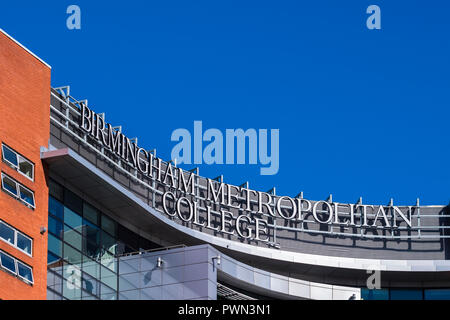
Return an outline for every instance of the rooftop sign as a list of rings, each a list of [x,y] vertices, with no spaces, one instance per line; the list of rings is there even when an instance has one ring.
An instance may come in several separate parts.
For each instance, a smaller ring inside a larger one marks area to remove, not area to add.
[[[307,216],[312,216],[313,221],[320,225],[331,225],[347,228],[354,228],[358,234],[360,229],[389,230],[398,230],[402,224],[403,230],[414,228],[412,216],[419,206],[398,207],[392,204],[385,206],[380,205],[376,206],[359,203],[353,204],[343,204],[334,202],[330,199],[325,201],[311,201],[301,197],[277,196],[271,193],[252,190],[245,186],[237,186],[206,178],[206,183],[202,186],[206,191],[203,197],[199,195],[198,189],[200,185],[195,174],[165,162],[127,137],[121,132],[105,121],[104,116],[97,114],[88,108],[84,103],[80,103],[81,107],[80,128],[104,147],[123,165],[129,166],[140,173],[142,177],[156,181],[164,186],[164,192],[161,198],[162,210],[166,215],[197,226],[207,228],[225,234],[235,235],[239,238],[260,241],[270,241],[270,227],[277,218],[287,222],[303,222]],[[297,231],[307,231],[302,228]]]

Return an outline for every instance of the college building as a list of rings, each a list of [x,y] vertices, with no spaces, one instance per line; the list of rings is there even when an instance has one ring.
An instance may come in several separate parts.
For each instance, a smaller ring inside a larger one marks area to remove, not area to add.
[[[325,300],[396,299],[450,299],[450,207],[446,205],[422,206],[419,199],[411,204],[365,204],[362,198],[352,203],[339,203],[331,196],[322,200],[308,200],[300,193],[295,196],[277,195],[275,189],[266,192],[251,188],[248,181],[239,186],[226,183],[222,177],[203,177],[197,168],[181,169],[173,160],[159,158],[156,151],[143,149],[137,139],[126,136],[126,124],[107,122],[107,109],[100,109],[74,97],[69,87],[52,87],[50,66],[0,29],[0,141],[1,145],[0,240],[0,299],[79,300],[152,300],[156,299],[217,300],[302,299]]]

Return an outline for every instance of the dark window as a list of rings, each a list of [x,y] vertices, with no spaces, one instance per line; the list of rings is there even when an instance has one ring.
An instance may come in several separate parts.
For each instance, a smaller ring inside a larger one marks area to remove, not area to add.
[[[15,181],[5,175],[2,174],[2,184],[4,189],[16,196],[18,196],[18,194],[17,185]]]
[[[111,235],[115,237],[116,235],[117,230],[116,226],[117,226],[116,222],[104,215],[102,215],[101,218],[101,226],[103,230],[107,232]]]
[[[3,159],[5,160],[15,167],[19,166],[18,165],[17,154],[15,153],[9,148],[4,145],[2,147],[3,155]]]
[[[34,196],[33,192],[32,192],[26,188],[20,185],[19,184],[20,197],[23,201],[30,205],[30,206],[35,207]]]
[[[73,211],[81,215],[82,213],[83,207],[83,203],[82,199],[69,190],[65,189],[64,196],[64,205],[69,208]]]
[[[59,261],[60,259],[60,258],[53,254],[49,251],[48,254],[47,264],[50,266],[52,264]]]
[[[51,196],[49,198],[49,213],[56,217],[62,221],[63,220],[63,216],[64,208],[63,204]]]
[[[425,290],[424,295],[425,300],[450,300],[450,289],[428,289],[430,290]]]
[[[77,230],[77,231],[81,232],[82,220],[81,216],[77,214],[77,213],[66,207],[64,207],[64,223],[70,227]]]
[[[133,232],[119,224],[118,227],[118,241],[122,242],[124,245],[124,253],[135,252],[137,252],[139,248],[139,236]]]
[[[101,236],[101,242],[102,248],[109,251],[113,253],[115,253],[115,248],[116,242],[114,238],[106,232],[102,231]]]
[[[20,262],[18,262],[18,275],[25,280],[29,282],[33,283],[33,280],[32,269],[24,264]]]
[[[63,226],[62,222],[59,221],[51,216],[49,216],[48,221],[48,223],[49,231],[55,235],[60,238],[62,238],[63,234]]]
[[[14,240],[15,230],[7,225],[1,222],[0,223],[0,238],[1,238],[6,241],[13,245],[14,245]]]
[[[31,255],[32,253],[32,240],[29,238],[18,232],[17,235],[17,247],[22,250]]]
[[[48,234],[48,250],[56,256],[61,257],[62,255],[62,244],[60,240],[55,237],[51,234]]]
[[[64,200],[63,195],[63,187],[54,181],[50,179],[49,182],[49,195],[53,197],[60,201],[62,201]]]
[[[421,300],[423,299],[423,295],[422,290],[400,289],[391,289],[390,292],[390,299],[393,300]]]
[[[85,219],[83,219],[83,226],[84,226],[83,230],[83,234],[88,240],[89,241],[93,243],[97,246],[100,246],[100,232],[99,228],[90,222]]]
[[[30,161],[13,150],[5,145],[2,145],[3,155],[3,160],[13,168],[17,171],[29,178],[30,180],[34,180],[34,164]]]
[[[160,246],[150,241],[145,238],[141,237],[139,237],[139,250],[143,251],[153,249],[159,248]]]
[[[10,256],[2,252],[0,252],[0,259],[1,265],[4,269],[5,268],[15,274],[18,272],[16,272],[15,259]]]
[[[83,204],[83,217],[90,222],[96,225],[99,225],[98,218],[98,212],[96,209],[85,202]]]
[[[389,300],[389,290],[385,289],[376,289],[372,290],[366,289],[361,289],[361,298],[364,300]]]

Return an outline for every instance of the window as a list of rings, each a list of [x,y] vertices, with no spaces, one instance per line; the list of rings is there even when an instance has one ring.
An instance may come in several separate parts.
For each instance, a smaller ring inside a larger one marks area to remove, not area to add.
[[[18,276],[27,282],[33,283],[33,280],[32,269],[28,266],[18,261],[17,263],[18,269]]]
[[[17,233],[17,241],[16,245],[17,247],[30,255],[31,255],[32,251],[32,240],[28,237],[18,232]]]
[[[0,266],[5,269],[17,276],[18,278],[27,283],[32,284],[34,283],[33,277],[32,268],[15,258],[9,255],[2,251],[0,251]]]
[[[450,300],[450,289],[426,289],[425,291],[424,289],[425,299],[428,300]]]
[[[28,206],[34,209],[35,207],[34,195],[33,191],[32,191],[16,181],[7,175],[3,173],[1,174],[2,182],[2,188],[8,193]]]
[[[374,290],[366,289],[361,289],[361,298],[364,300],[389,300],[389,290],[387,289],[372,289]]]
[[[3,189],[10,193],[16,197],[18,196],[18,194],[17,185],[15,181],[11,179],[7,176],[6,175],[2,175],[2,181]]]
[[[48,234],[48,250],[56,256],[59,257],[63,256],[62,255],[62,242],[51,234]]]
[[[82,226],[82,217],[78,215],[78,214],[66,207],[64,207],[64,223],[70,227],[81,232]]]
[[[0,252],[0,263],[2,267],[6,269],[15,274],[16,274],[16,270],[15,259],[8,255],[3,252]]]
[[[102,229],[110,234],[110,235],[115,236],[116,236],[116,224],[113,220],[108,217],[104,215],[102,215],[101,218],[101,223]]]
[[[0,250],[0,266],[8,271],[12,273],[22,280],[28,283],[33,284],[33,279],[32,268],[22,262]]]
[[[423,293],[421,289],[414,290],[412,289],[391,289],[390,292],[390,300],[423,300]]]
[[[4,223],[0,222],[0,238],[13,245],[14,245],[15,233],[14,229],[13,229]]]
[[[2,149],[3,161],[20,173],[28,178],[33,181],[34,179],[34,165],[33,163],[4,144],[2,144]]]
[[[61,238],[63,237],[63,226],[62,222],[59,221],[51,216],[49,216],[48,221],[48,227],[49,231],[58,237]]]
[[[19,185],[20,197],[23,201],[33,207],[34,207],[34,194],[28,189],[27,189],[21,185]]]
[[[1,239],[7,242],[11,245],[31,256],[32,254],[32,239],[4,222],[0,220],[0,239]]]
[[[64,208],[63,204],[51,196],[49,198],[49,213],[58,218],[61,220],[63,220],[63,216]]]

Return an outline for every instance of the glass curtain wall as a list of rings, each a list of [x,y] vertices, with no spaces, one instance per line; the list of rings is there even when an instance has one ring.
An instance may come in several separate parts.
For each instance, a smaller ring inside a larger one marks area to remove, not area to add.
[[[116,256],[126,253],[158,248],[157,245],[127,229],[85,201],[69,190],[50,179],[49,188],[48,255],[47,299],[52,300],[67,299],[74,300],[90,300],[94,299],[111,300],[118,299],[118,266]]]

